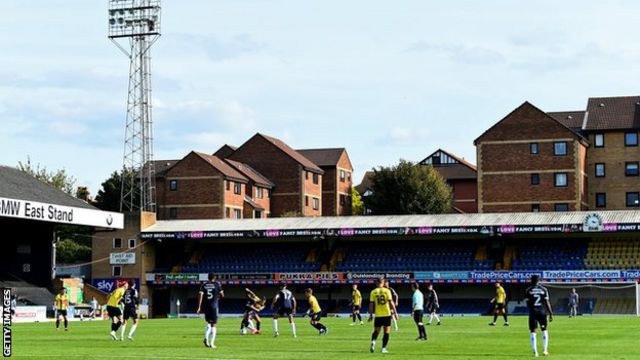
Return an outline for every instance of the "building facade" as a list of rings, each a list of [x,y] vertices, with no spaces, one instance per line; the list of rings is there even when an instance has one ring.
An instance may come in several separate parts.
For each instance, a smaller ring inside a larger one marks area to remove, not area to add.
[[[525,102],[481,135],[474,142],[477,148],[478,192],[478,211],[483,213],[498,212],[558,211],[586,210],[588,206],[587,150],[589,143],[587,139],[556,118],[548,114],[529,103]]]

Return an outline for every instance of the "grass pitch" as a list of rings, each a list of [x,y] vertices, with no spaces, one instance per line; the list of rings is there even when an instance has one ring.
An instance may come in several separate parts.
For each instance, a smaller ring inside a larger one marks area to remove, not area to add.
[[[532,359],[526,317],[510,317],[511,327],[503,327],[500,318],[497,327],[488,327],[489,317],[444,317],[441,326],[427,326],[429,341],[416,343],[417,331],[411,318],[401,318],[400,331],[391,333],[388,354],[380,354],[381,335],[378,339],[376,353],[369,353],[369,342],[372,329],[371,324],[349,326],[350,318],[326,318],[321,321],[331,329],[328,335],[320,337],[315,329],[308,324],[308,318],[296,318],[298,337],[293,339],[285,318],[279,321],[280,336],[274,339],[271,318],[263,319],[263,335],[239,335],[239,318],[221,318],[215,350],[205,348],[202,342],[204,331],[204,321],[199,319],[167,319],[141,320],[134,342],[111,341],[109,321],[71,322],[69,332],[55,332],[55,323],[13,324],[13,357],[20,359],[273,359],[303,359],[307,360],[388,358],[397,359]],[[640,359],[639,341],[640,319],[633,317],[580,317],[572,319],[563,316],[555,319],[550,325],[550,359]],[[542,354],[541,337],[538,334],[538,351]]]

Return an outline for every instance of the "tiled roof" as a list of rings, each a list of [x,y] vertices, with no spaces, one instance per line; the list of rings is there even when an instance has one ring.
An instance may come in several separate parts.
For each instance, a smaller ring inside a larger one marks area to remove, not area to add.
[[[244,182],[248,182],[248,178],[246,177],[221,159],[216,156],[194,151],[195,154],[199,156],[206,161],[212,166],[223,174],[225,177],[230,178]]]
[[[230,145],[226,144],[221,147],[215,152],[212,154],[222,159],[225,159],[231,155],[237,148],[237,147]]]
[[[635,129],[640,128],[640,96],[627,96],[623,97],[599,97],[589,98],[587,106],[588,116],[586,130],[612,130]]]
[[[319,166],[336,166],[338,163],[342,154],[346,151],[345,148],[321,148],[317,149],[301,149],[295,150],[299,153]]]
[[[314,163],[279,139],[275,138],[262,134],[257,134],[262,137],[271,143],[290,157],[296,161],[300,164],[307,170],[321,174],[325,172],[321,169]]]
[[[156,175],[161,175],[167,170],[180,160],[181,159],[176,159],[172,160],[154,160],[153,163]]]
[[[582,129],[586,112],[584,111],[564,111],[562,112],[548,112],[547,114],[549,115],[565,126],[572,129]]]
[[[362,195],[365,192],[371,188],[372,184],[372,180],[374,173],[374,171],[367,171],[364,175],[362,180],[360,184],[359,184],[354,187],[357,192]]]
[[[272,188],[275,186],[273,182],[248,165],[247,164],[228,159],[223,160],[226,162],[238,171],[243,174],[257,185],[267,188]]]
[[[259,204],[253,200],[249,197],[245,196],[244,201],[248,203],[249,205],[255,209],[260,210],[264,210],[264,207]]]

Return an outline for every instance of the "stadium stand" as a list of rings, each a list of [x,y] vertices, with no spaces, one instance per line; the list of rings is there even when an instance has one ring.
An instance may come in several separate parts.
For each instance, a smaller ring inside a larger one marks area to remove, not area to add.
[[[562,243],[560,244],[548,242],[535,242],[535,244],[525,244],[518,247],[516,251],[520,256],[512,261],[512,270],[526,271],[531,270],[579,270],[585,268],[585,256],[587,252],[586,244],[582,243]]]
[[[474,256],[475,252],[475,246],[466,244],[446,245],[426,243],[422,244],[411,244],[381,243],[377,244],[367,243],[367,246],[347,245],[342,261],[335,266],[335,271],[453,271],[476,270],[492,270],[494,264],[492,260],[476,260]]]
[[[634,239],[618,239],[614,240],[592,240],[589,244],[584,263],[587,269],[640,269],[640,240]]]

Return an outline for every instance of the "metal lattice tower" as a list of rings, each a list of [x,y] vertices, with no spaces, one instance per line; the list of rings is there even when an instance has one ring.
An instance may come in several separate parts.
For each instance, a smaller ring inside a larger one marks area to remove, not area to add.
[[[153,162],[153,146],[150,61],[150,48],[160,35],[160,0],[109,0],[109,38],[130,60],[130,64],[124,151],[120,211],[146,211],[155,212],[156,208],[155,197],[155,170]]]

